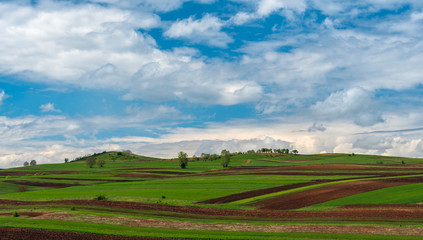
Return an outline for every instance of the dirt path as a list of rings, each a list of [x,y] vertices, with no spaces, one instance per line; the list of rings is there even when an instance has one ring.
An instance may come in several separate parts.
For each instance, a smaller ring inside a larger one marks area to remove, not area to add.
[[[357,194],[371,191],[384,188],[414,183],[419,182],[423,182],[423,177],[411,177],[409,178],[386,179],[376,180],[370,180],[351,182],[335,184],[331,185],[299,192],[288,194],[251,204],[251,206],[258,206],[260,209],[285,210],[297,209],[345,197]]]

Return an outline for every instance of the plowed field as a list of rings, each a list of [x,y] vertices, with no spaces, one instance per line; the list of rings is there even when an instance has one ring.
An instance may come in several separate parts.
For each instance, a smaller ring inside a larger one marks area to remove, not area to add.
[[[341,183],[304,191],[288,194],[265,200],[252,204],[253,206],[257,206],[261,209],[284,210],[298,209],[304,207],[332,200],[357,194],[375,190],[383,188],[419,182],[423,182],[423,177],[413,177],[411,178],[385,179],[381,180],[371,180]]]

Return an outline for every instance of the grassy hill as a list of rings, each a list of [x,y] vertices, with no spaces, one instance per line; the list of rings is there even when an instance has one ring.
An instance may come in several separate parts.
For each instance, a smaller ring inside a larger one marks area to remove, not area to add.
[[[59,164],[48,164],[0,170],[0,233],[13,231],[26,237],[25,232],[38,231],[26,235],[41,234],[46,230],[61,231],[62,239],[67,234],[98,234],[116,239],[120,236],[157,238],[220,239],[420,239],[423,235],[423,191],[423,159],[419,159],[366,155],[340,154],[291,155],[279,154],[241,154],[232,156],[228,168],[222,168],[219,160],[207,161],[191,158],[186,169],[180,169],[176,159],[159,159],[137,155],[129,152],[104,152]],[[91,168],[85,163],[87,158],[106,161],[103,167],[95,165]]]

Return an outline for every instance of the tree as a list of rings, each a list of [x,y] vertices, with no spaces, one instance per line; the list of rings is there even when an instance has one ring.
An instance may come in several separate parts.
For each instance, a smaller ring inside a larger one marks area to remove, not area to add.
[[[295,155],[299,154],[298,153],[298,150],[294,149],[293,151],[292,149],[292,153]]]
[[[247,153],[250,154],[254,154],[255,152],[255,150],[248,150]]]
[[[228,167],[230,160],[231,155],[229,151],[225,149],[221,151],[221,164],[224,168]]]
[[[100,165],[98,166],[103,167],[104,164],[105,166],[105,162],[106,163],[104,159],[100,159],[97,161],[97,165]]]
[[[180,153],[179,151],[178,158],[179,166],[182,168],[187,168],[185,167],[189,164],[188,163],[187,153],[181,151]]]
[[[68,163],[69,159],[67,158],[64,159],[65,163]]]
[[[30,166],[35,166],[37,164],[36,160],[31,160],[30,162]]]
[[[86,160],[87,165],[91,168],[95,165],[96,161],[97,160],[93,157],[87,157]]]
[[[24,164],[25,167],[29,166],[29,165],[28,161],[25,161]]]

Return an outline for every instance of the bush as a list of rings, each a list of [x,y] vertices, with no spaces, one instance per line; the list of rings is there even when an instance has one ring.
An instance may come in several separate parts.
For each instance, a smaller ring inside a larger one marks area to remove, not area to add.
[[[19,217],[20,216],[18,212],[15,211],[13,214],[13,217]]]
[[[17,190],[17,192],[26,192],[27,191],[27,187],[25,186],[19,186]]]
[[[98,196],[93,199],[95,200],[107,200],[107,197],[104,195],[98,195]]]

